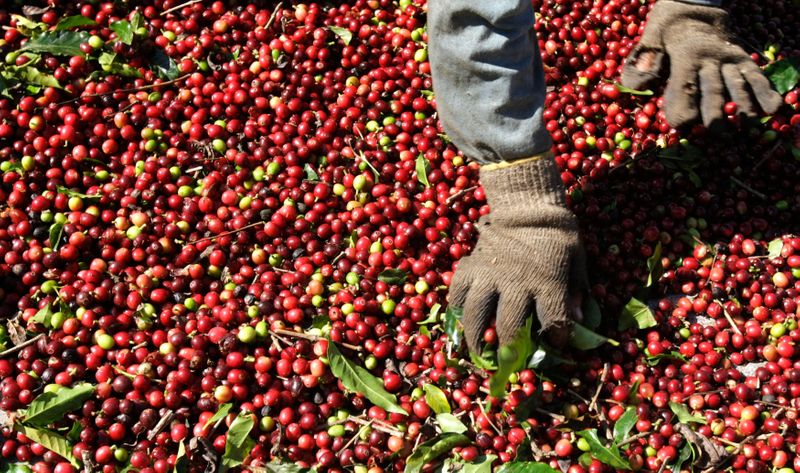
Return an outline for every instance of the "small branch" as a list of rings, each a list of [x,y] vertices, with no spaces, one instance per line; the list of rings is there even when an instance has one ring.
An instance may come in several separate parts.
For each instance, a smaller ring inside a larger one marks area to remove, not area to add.
[[[622,447],[631,443],[635,441],[646,437],[650,435],[653,432],[647,431],[649,432],[642,432],[627,438],[618,444],[617,446],[621,448]]]
[[[341,451],[345,450],[351,446],[360,436],[366,429],[371,427],[373,423],[373,420],[371,420],[367,422],[367,424],[362,426],[348,441],[340,450]]]
[[[558,421],[563,423],[566,419],[564,416],[539,408],[536,408],[535,411],[539,413],[550,417]]]
[[[487,378],[491,375],[487,371],[483,369],[478,367],[472,363],[464,359],[460,359],[458,362],[458,366],[464,367],[473,372],[484,378]]]
[[[375,423],[372,419],[368,421],[360,418],[350,416],[352,417],[348,417],[347,421],[351,421],[360,425],[365,426],[370,426],[374,429],[391,435],[403,438],[405,433],[390,427]]]
[[[456,200],[466,194],[477,189],[478,186],[471,186],[473,187],[466,188],[459,191],[449,197],[445,200],[445,205],[450,205]]]
[[[199,3],[203,0],[190,0],[186,2],[175,6],[164,11],[160,13],[160,16],[164,16],[174,11],[179,10],[187,6],[193,5],[194,4]]]
[[[751,193],[755,196],[763,200],[768,200],[766,195],[754,189],[753,188],[737,178],[731,175],[730,180],[744,189]]]
[[[177,83],[188,77],[191,74],[184,74],[184,75],[168,81],[157,83],[144,85],[144,86],[126,89],[118,89],[103,93],[99,93],[83,95],[78,96],[56,104],[60,106],[85,98],[92,98],[101,97],[118,93],[129,93],[143,91]]]
[[[277,329],[273,330],[269,330],[271,334],[304,339],[315,342],[319,340],[325,338],[319,336],[305,333],[282,329]],[[336,342],[340,345],[351,350],[357,351],[361,351],[363,349],[358,346],[343,342]]]
[[[265,26],[266,31],[267,30],[271,27],[275,20],[277,16],[277,14],[280,10],[282,8],[283,2],[279,2],[276,6],[267,22]]]
[[[147,438],[150,442],[176,417],[173,411],[169,410],[148,433]]]
[[[600,413],[597,409],[596,405],[604,384],[607,379],[610,368],[609,363],[605,363],[599,384],[595,393],[588,407],[589,412],[590,411],[594,410],[595,412]]]
[[[266,223],[267,222],[257,222],[246,225],[236,230],[233,230],[221,233],[217,235],[206,237],[200,239],[194,240],[187,242],[189,244],[194,244],[200,242],[213,240],[221,237],[226,236],[233,234],[236,234],[247,229]]]
[[[10,348],[4,351],[0,352],[0,358],[4,358],[4,357],[17,352],[37,342],[45,336],[44,334],[40,334],[20,344]]]
[[[722,308],[723,309],[723,313],[725,317],[731,326],[732,330],[738,335],[742,335],[742,333],[733,319],[729,312],[725,309],[724,304],[720,301],[716,301]]]

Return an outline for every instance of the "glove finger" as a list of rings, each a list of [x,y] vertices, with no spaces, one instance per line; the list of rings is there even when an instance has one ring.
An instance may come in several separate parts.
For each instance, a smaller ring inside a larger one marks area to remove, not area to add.
[[[699,116],[698,103],[698,79],[694,61],[683,59],[681,60],[673,60],[671,66],[671,74],[664,94],[665,110],[665,116],[668,122],[672,127],[677,128],[698,120]]]
[[[621,84],[625,87],[637,90],[645,89],[648,85],[660,77],[660,73],[663,69],[663,65],[665,56],[663,50],[651,48],[641,43],[630,53],[625,62],[621,78]]]
[[[586,253],[583,245],[578,245],[577,249],[573,252],[570,267],[570,293],[575,294],[586,293],[589,289],[589,285],[588,274],[586,268]]]
[[[662,22],[657,5],[648,17],[648,22],[643,34],[638,43],[626,59],[621,79],[621,84],[626,87],[638,90],[644,89],[647,85],[660,77],[664,64],[666,55],[662,43]]]
[[[471,273],[468,267],[468,257],[462,260],[454,274],[451,283],[448,294],[448,304],[462,309],[464,306],[471,281]]]
[[[783,103],[783,98],[772,87],[770,82],[764,75],[760,68],[750,60],[740,65],[742,74],[749,84],[763,111],[768,114],[774,114]]]
[[[715,62],[706,62],[699,71],[700,91],[700,107],[704,125],[712,131],[720,131],[724,126],[724,115],[723,108],[725,103],[724,88],[720,70],[719,64]]]
[[[541,331],[548,331],[551,327],[562,325],[570,320],[568,308],[568,289],[565,284],[559,284],[554,280],[552,284],[548,284],[540,288],[536,295],[536,311],[537,317],[541,325]]]
[[[533,303],[532,298],[528,293],[520,291],[505,291],[500,294],[497,315],[497,330],[500,343],[505,344],[509,343],[516,335],[519,329],[524,326],[526,318],[532,315]]]
[[[756,112],[748,90],[747,83],[739,71],[739,68],[734,64],[727,63],[722,66],[721,72],[726,87],[731,98],[737,105],[739,113],[749,117],[754,116]]]
[[[497,299],[497,294],[493,287],[487,283],[482,281],[475,281],[468,292],[464,306],[464,314],[463,323],[465,335],[465,339],[470,350],[476,353],[481,353],[481,346],[480,342],[483,338],[483,333],[496,307]]]

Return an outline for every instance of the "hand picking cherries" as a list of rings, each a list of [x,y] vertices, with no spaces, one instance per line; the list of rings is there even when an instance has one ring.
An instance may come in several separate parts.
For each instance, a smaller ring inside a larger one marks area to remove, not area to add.
[[[617,85],[624,60],[643,32],[652,0],[534,0],[537,33],[549,88],[544,117],[570,206],[580,222],[592,286],[583,322],[590,326],[591,350],[555,349],[543,343],[510,354],[526,363],[496,380],[510,353],[497,347],[497,331],[486,329],[483,354],[467,354],[456,309],[447,306],[447,291],[460,259],[470,253],[478,239],[477,220],[489,212],[476,165],[453,146],[438,122],[428,59],[425,0],[354,0],[314,3],[262,1],[96,0],[32,2],[0,1],[0,401],[0,471],[45,473],[96,472],[490,472],[724,471],[756,473],[800,471],[800,155],[800,12],[796,0],[726,1],[733,30],[785,99],[780,111],[753,124],[741,117],[734,102],[725,105],[728,129],[715,136],[701,126],[678,131],[665,122],[661,90],[633,91]]]

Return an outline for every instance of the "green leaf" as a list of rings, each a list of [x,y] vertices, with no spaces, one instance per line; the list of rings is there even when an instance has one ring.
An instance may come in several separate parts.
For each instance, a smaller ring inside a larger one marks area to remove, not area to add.
[[[469,463],[465,463],[462,468],[462,473],[492,473],[492,464],[498,457],[494,455],[486,455],[477,458],[474,462]]]
[[[497,471],[497,473],[560,473],[548,465],[549,464],[538,462],[518,462],[509,462],[502,465]]]
[[[707,424],[705,417],[700,416],[691,414],[686,406],[682,404],[677,403],[670,401],[669,406],[672,411],[675,415],[680,423],[687,424],[692,422],[702,424]]]
[[[80,44],[86,42],[90,35],[86,32],[64,31],[48,31],[26,42],[20,51],[27,51],[48,53],[59,56],[83,56],[84,54],[80,48]]]
[[[646,287],[650,287],[657,283],[664,271],[664,269],[661,261],[662,251],[662,243],[659,241],[656,246],[651,257],[647,259],[648,277]]]
[[[783,248],[783,242],[782,238],[778,238],[771,241],[768,245],[768,258],[772,259],[776,258],[780,256]]]
[[[37,22],[20,15],[12,15],[12,17],[16,22],[16,28],[22,35],[27,36],[34,36],[47,30],[47,26],[44,22]]]
[[[445,312],[444,321],[444,330],[447,335],[449,340],[452,342],[454,349],[458,349],[461,343],[463,336],[463,329],[460,322],[463,316],[463,309],[450,305]]]
[[[686,442],[679,452],[676,460],[672,468],[672,473],[679,473],[683,464],[693,455],[693,450],[691,444]]]
[[[673,360],[683,362],[687,362],[688,358],[676,351],[670,351],[672,352],[657,354],[659,355],[652,355],[648,356],[646,360],[649,366],[655,366],[659,364],[662,360]]]
[[[134,30],[130,22],[126,20],[118,20],[110,24],[110,29],[117,34],[117,41],[127,45],[131,45],[133,41],[134,37]]]
[[[185,473],[188,469],[189,464],[189,460],[186,455],[186,451],[185,442],[181,441],[179,445],[174,464],[173,473]]]
[[[50,74],[44,73],[32,66],[26,66],[20,68],[17,72],[19,81],[26,84],[44,87],[62,88],[60,84],[56,78]]]
[[[214,424],[221,419],[227,416],[233,406],[231,403],[225,403],[220,405],[218,409],[212,417],[208,419],[203,428],[205,428]]]
[[[466,445],[470,443],[469,439],[465,436],[461,434],[451,433],[445,433],[419,445],[409,457],[406,462],[405,473],[420,473],[424,465],[446,453],[450,452],[455,447]]]
[[[334,26],[330,26],[329,29],[340,38],[341,38],[345,45],[349,45],[352,40],[353,34],[346,28]]]
[[[76,468],[80,466],[77,460],[72,453],[72,447],[68,441],[63,437],[49,430],[26,426],[17,424],[16,429],[33,441],[41,445],[59,455],[65,459]]]
[[[119,56],[115,53],[103,52],[98,58],[98,62],[101,67],[103,72],[128,77],[134,77],[136,78],[141,77],[141,73],[136,69],[125,63],[119,61]]]
[[[772,63],[765,68],[765,73],[780,94],[783,95],[793,89],[800,81],[800,58],[793,58],[785,59]]]
[[[0,96],[3,96],[14,99],[9,90],[10,89],[10,85],[7,80],[6,78],[1,75],[0,76]]]
[[[644,90],[638,90],[629,88],[622,85],[618,83],[613,83],[619,92],[633,95],[642,96],[651,96],[655,93],[653,91],[648,89]]]
[[[141,27],[145,26],[144,16],[138,11],[134,11],[131,17],[131,27],[134,33]]]
[[[74,191],[64,186],[58,185],[57,190],[58,193],[64,194],[68,197],[78,197],[84,199],[99,199],[101,196],[97,194],[91,195],[86,194],[76,191]]]
[[[293,463],[281,463],[277,460],[273,461],[264,465],[264,469],[269,473],[316,473],[318,469],[314,468],[304,468],[297,465]]]
[[[416,169],[417,177],[418,181],[422,184],[427,188],[431,187],[428,179],[427,175],[430,169],[430,164],[428,160],[421,153],[416,160]]]
[[[446,413],[450,413],[451,409],[446,395],[440,388],[433,384],[428,383],[423,386],[426,402],[436,414]]]
[[[54,250],[58,249],[57,248],[63,232],[63,224],[56,222],[50,226],[49,233],[50,247]]]
[[[602,321],[602,313],[599,304],[595,298],[590,296],[585,299],[583,310],[583,322],[586,327],[593,330],[599,327]]]
[[[624,307],[618,323],[618,330],[622,331],[631,328],[646,329],[656,326],[657,324],[654,314],[647,304],[635,298],[632,298]]]
[[[570,342],[571,346],[580,350],[591,350],[607,343],[613,346],[619,346],[618,342],[612,339],[608,338],[596,333],[582,325],[574,322]]]
[[[7,463],[5,460],[0,463],[0,473],[30,473],[32,472],[31,468],[27,465],[22,463]]]
[[[30,320],[35,323],[41,324],[47,327],[52,327],[50,321],[54,313],[50,304],[48,304],[38,311]]]
[[[82,427],[78,421],[74,421],[72,426],[66,435],[67,440],[71,442],[78,442],[80,438],[80,434],[82,430]]]
[[[636,407],[630,405],[625,411],[621,417],[619,417],[614,426],[614,434],[613,432],[614,442],[619,443],[626,439],[628,435],[635,426],[638,420],[638,417],[636,413]]]
[[[253,416],[245,414],[240,414],[234,420],[229,428],[226,442],[225,451],[222,457],[222,466],[221,471],[226,471],[231,468],[241,465],[255,444],[249,435],[255,424]]]
[[[496,358],[496,352],[493,350],[485,350],[480,354],[470,351],[470,357],[473,364],[477,367],[484,370],[489,371],[494,371],[498,369]]]
[[[25,411],[23,422],[29,425],[37,427],[43,427],[51,423],[62,419],[66,413],[70,412],[82,407],[84,401],[91,397],[95,390],[95,386],[85,383],[72,387],[59,389],[57,392],[45,392],[34,399]]]
[[[376,377],[364,368],[351,362],[340,352],[333,341],[328,343],[327,355],[333,375],[342,382],[346,389],[363,395],[374,404],[390,412],[409,415],[397,402],[396,396],[386,391],[381,380]]]
[[[602,463],[617,469],[623,469],[627,470],[631,469],[630,465],[620,452],[618,447],[614,444],[607,448],[599,439],[596,429],[588,429],[577,433],[577,435],[585,439],[588,443],[590,447],[590,452],[592,456]]]
[[[306,175],[306,180],[313,182],[318,182],[319,180],[319,176],[315,170],[309,165],[311,164],[306,163],[304,167],[305,177]]]
[[[436,421],[443,433],[456,433],[461,434],[465,433],[468,429],[466,425],[454,415],[449,413],[441,413],[436,416]]]
[[[402,284],[407,280],[407,275],[405,271],[398,269],[393,269],[389,268],[382,271],[379,275],[377,280],[384,282],[388,284]]]
[[[152,61],[153,71],[163,80],[174,80],[179,76],[180,72],[176,63],[162,48],[155,48],[155,49],[152,55]]]
[[[423,325],[431,323],[435,323],[439,321],[439,315],[441,308],[441,304],[435,303],[431,308],[429,315],[425,320],[418,322],[419,325]]]
[[[74,16],[69,16],[62,19],[58,22],[55,28],[56,31],[60,31],[67,30],[74,28],[89,26],[93,26],[97,24],[95,20],[89,18],[82,15],[72,15]]]
[[[533,344],[531,336],[531,330],[533,321],[533,317],[528,317],[524,326],[518,330],[511,342],[506,345],[499,348],[498,353],[498,368],[490,379],[490,393],[493,397],[502,398],[505,396],[506,385],[511,374],[522,369],[526,366],[528,359],[533,352]]]

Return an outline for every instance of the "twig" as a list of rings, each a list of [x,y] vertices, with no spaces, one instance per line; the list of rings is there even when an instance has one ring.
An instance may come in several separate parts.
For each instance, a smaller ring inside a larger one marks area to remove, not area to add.
[[[491,375],[483,369],[464,359],[460,359],[458,362],[458,366],[464,367],[473,372],[484,378],[487,378]]]
[[[159,421],[148,433],[147,437],[150,442],[175,418],[175,414],[172,410],[168,410]]]
[[[753,188],[737,178],[731,175],[730,180],[744,189],[751,193],[755,196],[763,200],[768,200],[767,196],[760,192],[754,189]]]
[[[82,460],[84,464],[83,469],[84,473],[94,473],[96,470],[96,466],[88,449],[82,451]]]
[[[610,367],[609,363],[605,363],[603,368],[603,372],[599,383],[596,391],[588,407],[589,412],[593,410],[596,412],[601,413],[596,407],[597,401],[602,390],[604,384],[608,376],[609,371]]]
[[[590,401],[571,389],[567,389],[567,393],[571,395],[579,400],[588,404]]]
[[[190,244],[194,244],[200,242],[212,240],[225,236],[238,233],[247,229],[260,225],[267,223],[262,221],[261,222],[257,222],[246,225],[238,229],[225,232],[221,233],[217,235],[206,237],[190,241],[186,243]]]
[[[479,186],[474,186],[467,188],[463,189],[448,197],[445,201],[445,205],[449,205],[459,198],[471,191],[475,190]]]
[[[564,416],[557,414],[554,413],[541,408],[536,408],[535,411],[541,414],[547,415],[548,416],[558,421],[563,423],[566,419]]]
[[[372,419],[368,421],[355,417],[350,416],[347,420],[365,426],[370,426],[376,430],[392,435],[400,437],[404,437],[404,433],[400,431],[393,428],[376,423]]]
[[[179,10],[187,6],[189,6],[193,4],[199,3],[203,0],[190,0],[186,2],[175,6],[164,11],[160,13],[160,16],[164,16],[174,11]]]
[[[742,335],[742,333],[733,319],[729,312],[725,309],[724,304],[720,301],[716,301],[722,308],[723,309],[723,313],[725,317],[731,326],[732,330],[738,335]]]
[[[128,93],[148,90],[168,85],[179,82],[188,77],[191,74],[185,74],[174,79],[159,83],[149,84],[143,86],[126,89],[118,89],[103,93],[90,94],[78,96],[56,104],[60,106],[66,104],[85,98],[94,98],[120,93]]]
[[[270,333],[277,335],[283,335],[288,337],[292,337],[305,339],[311,341],[317,341],[325,338],[319,336],[306,333],[282,329],[277,329],[273,330],[270,330]],[[356,351],[362,351],[361,347],[344,342],[336,342],[344,347]]]
[[[341,451],[345,450],[353,444],[360,436],[363,431],[371,426],[373,422],[373,420],[369,420],[371,421],[368,421],[367,425],[363,425],[348,441],[340,450]]]
[[[17,352],[37,342],[45,336],[44,334],[40,334],[20,344],[10,348],[4,351],[0,352],[0,359],[6,356]]]
[[[635,441],[646,437],[652,433],[653,432],[647,431],[649,432],[642,432],[632,436],[625,439],[616,446],[620,447],[620,448],[631,443]]]
[[[476,398],[476,402],[479,406],[483,414],[486,418],[487,422],[498,435],[503,436],[502,432],[492,421],[489,416],[489,412],[486,409],[485,404],[481,400]]]
[[[283,2],[279,2],[276,6],[267,22],[264,29],[268,30],[272,25],[278,13],[282,7]]]

